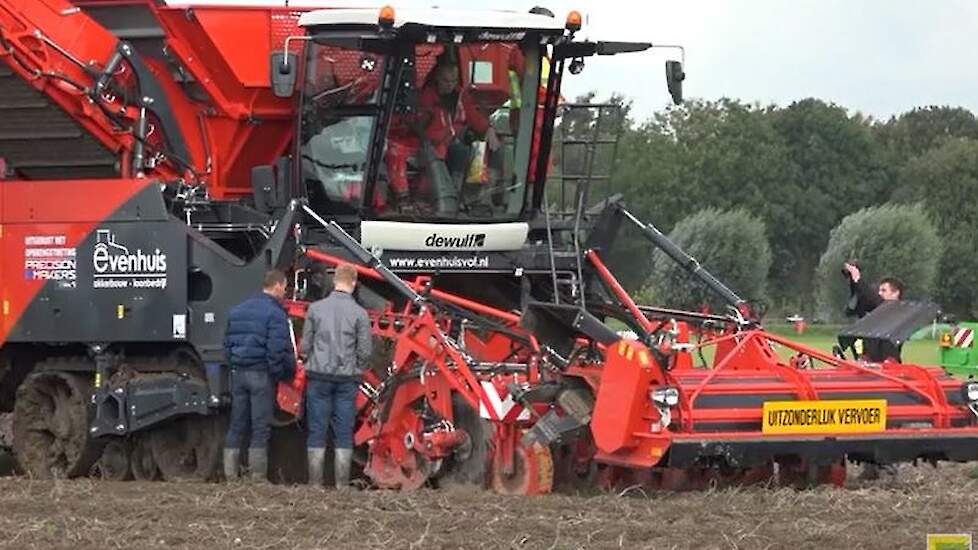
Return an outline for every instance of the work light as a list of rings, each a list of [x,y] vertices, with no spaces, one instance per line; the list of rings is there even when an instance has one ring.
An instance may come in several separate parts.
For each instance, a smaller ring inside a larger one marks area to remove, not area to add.
[[[962,388],[962,393],[965,398],[968,402],[973,403],[978,402],[978,382],[965,382]]]
[[[677,388],[673,387],[664,387],[653,390],[651,396],[653,401],[657,404],[673,407],[679,404],[679,392]],[[978,395],[978,384],[976,384],[976,395]]]

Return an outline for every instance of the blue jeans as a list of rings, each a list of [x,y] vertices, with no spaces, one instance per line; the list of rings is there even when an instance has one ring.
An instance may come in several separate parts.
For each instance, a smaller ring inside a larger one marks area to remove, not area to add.
[[[328,426],[332,428],[334,449],[352,449],[356,411],[355,400],[359,387],[359,382],[336,382],[308,379],[306,390],[306,416],[308,427],[307,448],[324,448],[326,444]]]
[[[250,448],[266,448],[270,437],[271,429],[270,423],[272,419],[275,396],[275,384],[266,370],[232,369],[230,377],[232,404],[230,424],[225,441],[225,447],[231,449],[241,449],[245,435],[250,432]]]

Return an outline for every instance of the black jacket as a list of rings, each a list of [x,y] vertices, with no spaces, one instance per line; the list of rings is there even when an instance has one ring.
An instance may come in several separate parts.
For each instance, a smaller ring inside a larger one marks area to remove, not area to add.
[[[862,318],[881,304],[883,300],[875,290],[867,284],[863,278],[857,283],[850,281],[850,295],[846,310],[847,315]],[[899,362],[901,358],[902,344],[898,345],[889,340],[870,338],[863,338],[861,356],[873,362],[881,362],[888,358],[892,358]]]
[[[867,284],[863,278],[857,283],[850,280],[849,289],[850,294],[845,313],[849,316],[863,317],[882,303],[882,299],[877,292]]]
[[[295,360],[286,311],[279,301],[273,297],[263,292],[234,307],[229,311],[224,343],[226,359],[232,368],[243,369],[267,370],[277,380],[289,380],[294,374]]]

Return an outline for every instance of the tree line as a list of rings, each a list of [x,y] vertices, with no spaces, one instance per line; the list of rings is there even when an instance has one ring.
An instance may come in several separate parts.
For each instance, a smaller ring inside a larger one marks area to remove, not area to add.
[[[836,318],[846,293],[840,269],[842,261],[857,261],[872,279],[892,274],[908,282],[910,297],[932,299],[950,313],[968,317],[978,314],[978,122],[966,108],[940,106],[922,107],[881,121],[814,98],[804,99],[783,107],[752,104],[727,98],[718,101],[688,100],[683,106],[667,108],[642,121],[633,120],[628,100],[614,95],[609,102],[621,106],[621,135],[608,192],[622,193],[628,208],[690,248],[702,263],[747,297],[777,312]],[[633,260],[623,263],[625,283],[663,306],[694,307],[711,299],[663,262],[668,261],[626,235],[616,253]],[[567,113],[558,129],[565,138],[596,134],[594,113]],[[597,157],[610,166],[610,152]],[[593,93],[578,100],[594,102]]]

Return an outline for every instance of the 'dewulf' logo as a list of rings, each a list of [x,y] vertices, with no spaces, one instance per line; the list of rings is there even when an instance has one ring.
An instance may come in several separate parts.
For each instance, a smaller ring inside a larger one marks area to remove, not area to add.
[[[424,246],[431,248],[445,248],[449,249],[464,248],[481,248],[485,246],[486,233],[472,233],[460,236],[443,236],[433,233],[424,240]]]
[[[111,230],[99,229],[96,234],[96,242],[93,252],[94,288],[166,288],[167,256],[158,248],[150,252],[144,252],[140,247],[133,251],[128,247],[118,242],[116,236]]]

